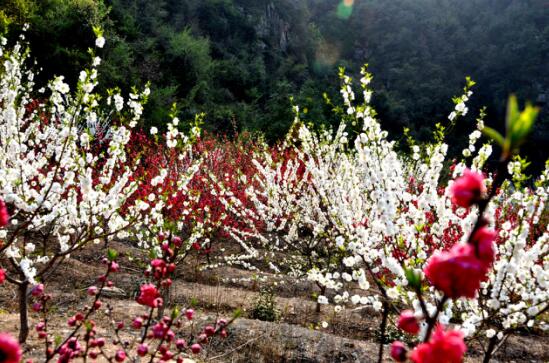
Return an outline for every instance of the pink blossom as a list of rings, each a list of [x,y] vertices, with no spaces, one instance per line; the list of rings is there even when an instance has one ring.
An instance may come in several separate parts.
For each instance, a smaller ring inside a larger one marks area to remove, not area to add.
[[[192,320],[193,319],[194,311],[193,309],[188,309],[185,311],[185,315],[188,320]]]
[[[0,227],[4,227],[4,226],[8,225],[10,216],[9,215],[5,202],[1,199],[0,200]]]
[[[480,282],[484,280],[486,276],[487,270],[485,263],[476,257],[474,246],[469,244],[459,244],[452,247],[451,251],[443,252],[436,252],[429,260],[426,267],[424,268],[424,272],[431,284],[451,298],[459,298],[461,297],[474,298],[480,286]]]
[[[192,353],[196,354],[200,353],[202,348],[200,344],[196,343],[192,345],[191,348]]]
[[[2,363],[19,363],[21,359],[22,355],[22,351],[20,346],[16,339],[5,333],[0,333],[0,357],[2,357]]]
[[[396,341],[392,343],[391,347],[390,354],[393,359],[398,362],[405,362],[406,360],[407,351],[406,347],[403,342],[398,341]]]
[[[44,285],[42,284],[38,284],[34,286],[31,291],[31,295],[35,297],[38,297],[42,295],[44,291]]]
[[[467,349],[463,339],[463,333],[456,330],[451,330],[445,331],[442,325],[437,325],[436,329],[433,334],[429,342],[420,344],[411,352],[410,359],[415,363],[461,363],[464,355]],[[440,359],[444,357],[444,361]]]
[[[140,357],[144,357],[148,353],[148,349],[149,349],[147,344],[140,344],[137,349],[137,353]]]
[[[398,328],[408,333],[416,335],[419,332],[420,328],[419,324],[415,316],[413,311],[409,310],[401,311],[397,324]]]
[[[118,350],[115,355],[115,360],[118,362],[123,362],[126,358],[126,353],[122,350]]]
[[[140,304],[154,308],[162,305],[162,300],[158,291],[154,284],[143,284],[140,289],[140,294],[136,301]]]
[[[461,207],[467,208],[481,200],[482,194],[486,192],[486,188],[483,182],[484,178],[482,174],[474,172],[468,169],[466,169],[461,177],[456,179],[450,188],[450,192],[452,197],[452,202]]]
[[[473,236],[472,241],[476,248],[478,258],[484,262],[487,266],[487,267],[491,266],[494,261],[495,253],[493,244],[498,234],[495,230],[486,227],[482,227],[477,230]]]
[[[133,320],[132,325],[132,327],[136,329],[141,329],[141,328],[143,325],[143,319],[141,317],[137,317]]]

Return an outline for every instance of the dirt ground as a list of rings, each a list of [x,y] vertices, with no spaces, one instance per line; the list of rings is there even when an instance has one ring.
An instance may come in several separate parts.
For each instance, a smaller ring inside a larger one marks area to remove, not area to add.
[[[210,271],[201,271],[192,261],[180,270],[171,290],[170,300],[172,304],[183,307],[193,306],[198,312],[198,323],[212,321],[217,316],[231,317],[232,313],[239,308],[243,314],[230,327],[227,339],[215,339],[200,356],[192,357],[198,361],[234,362],[375,362],[377,358],[377,333],[380,315],[369,309],[344,310],[336,315],[331,306],[323,306],[320,313],[315,312],[316,304],[311,297],[316,288],[305,282],[279,284],[275,290],[276,306],[280,313],[280,319],[274,323],[249,318],[259,296],[259,284],[250,272],[228,267]],[[65,321],[87,303],[86,289],[94,283],[94,278],[103,273],[104,267],[101,263],[100,245],[79,252],[61,266],[45,281],[48,292],[53,293],[54,312],[51,321],[52,328],[61,335],[70,331]],[[113,275],[116,288],[104,302],[112,307],[117,320],[124,320],[128,326],[132,317],[144,312],[143,307],[134,302],[136,292],[142,280],[138,259],[131,260],[128,256],[137,256],[139,251],[124,243],[116,243],[112,246],[124,255],[120,262],[121,271]],[[509,338],[495,356],[493,362],[549,362],[549,336],[530,334]],[[6,284],[0,290],[0,330],[17,333],[16,291],[13,286]],[[36,333],[32,332],[26,347],[27,356],[39,363],[43,344],[38,340]],[[476,362],[480,360],[481,352],[478,345],[470,341],[466,362]],[[107,326],[108,317],[98,313],[94,318],[99,322],[98,326]],[[31,321],[36,323],[37,317],[31,313]],[[326,328],[320,327],[323,321],[329,323]],[[384,349],[388,358],[388,346]]]

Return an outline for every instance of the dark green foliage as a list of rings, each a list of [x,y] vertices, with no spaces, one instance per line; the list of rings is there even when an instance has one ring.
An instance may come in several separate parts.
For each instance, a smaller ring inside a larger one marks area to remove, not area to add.
[[[28,21],[31,25],[28,37],[44,71],[44,77],[63,73],[73,80],[86,58],[87,48],[94,45],[91,25],[100,25],[105,29],[107,41],[101,72],[106,86],[118,85],[125,90],[151,82],[152,96],[145,117],[146,123],[160,125],[166,121],[171,104],[177,101],[182,119],[189,119],[197,112],[206,112],[205,128],[222,133],[245,130],[262,130],[270,141],[280,140],[293,120],[289,97],[305,111],[301,117],[318,125],[329,126],[337,122],[329,106],[323,104],[322,95],[326,90],[335,104],[339,104],[337,66],[345,66],[349,73],[356,75],[363,63],[368,62],[374,75],[374,104],[386,129],[399,133],[408,126],[414,136],[429,140],[435,122],[445,123],[447,115],[453,107],[451,97],[459,93],[468,74],[477,82],[470,109],[487,106],[487,123],[501,131],[504,125],[494,122],[504,118],[506,98],[511,93],[517,94],[519,100],[528,99],[542,106],[540,121],[532,137],[539,142],[548,141],[547,101],[549,94],[549,9],[546,0],[354,0],[354,7],[345,7],[340,0],[1,0],[0,24],[11,23],[14,28]],[[472,125],[462,122],[455,126],[453,137],[459,136]]]
[[[276,305],[275,294],[272,288],[262,288],[258,297],[250,313],[250,318],[265,321],[269,321],[273,322],[278,320],[280,316],[280,311],[278,310]]]

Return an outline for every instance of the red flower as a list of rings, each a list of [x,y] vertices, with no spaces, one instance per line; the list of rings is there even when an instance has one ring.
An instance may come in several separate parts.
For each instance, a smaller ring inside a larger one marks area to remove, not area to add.
[[[463,333],[456,330],[451,330],[445,331],[441,325],[438,325],[429,342],[420,344],[411,352],[410,359],[415,363],[461,363],[464,355],[467,349],[463,339]]]
[[[40,297],[44,292],[44,285],[42,284],[36,284],[31,291],[31,295],[35,297]]]
[[[450,298],[459,298],[461,297],[474,298],[476,293],[480,286],[480,282],[484,280],[487,272],[487,267],[485,263],[475,256],[475,246],[468,244],[456,244],[450,251],[444,252],[436,252],[429,260],[424,270],[426,276],[433,286],[442,291]]]
[[[132,327],[135,329],[141,329],[143,325],[143,319],[141,317],[137,317],[133,320],[132,325]]]
[[[1,198],[0,200],[0,227],[3,227],[7,225],[9,221],[9,214],[5,203]]]
[[[406,310],[401,312],[397,324],[398,328],[406,332],[414,335],[418,333],[420,329],[419,323],[414,315],[414,312],[410,310]]]
[[[473,236],[472,240],[477,249],[477,254],[478,258],[484,262],[488,268],[494,262],[495,254],[494,249],[493,242],[496,238],[498,234],[495,230],[486,227],[482,227],[477,230]]]
[[[156,287],[152,284],[143,284],[140,289],[140,294],[136,301],[140,304],[155,308],[162,305],[162,300],[158,291]]]
[[[148,353],[148,349],[149,349],[147,344],[140,344],[137,349],[137,353],[140,357],[144,357]]]
[[[118,362],[122,362],[126,359],[126,355],[124,351],[122,350],[118,350],[115,355],[115,360]]]
[[[22,357],[22,351],[20,346],[16,339],[5,333],[0,333],[0,362],[5,363],[19,363]]]
[[[4,270],[0,268],[0,284],[3,284],[5,280],[5,272]]]
[[[196,343],[192,345],[191,348],[192,353],[196,354],[200,353],[200,352],[202,348],[200,344]]]
[[[483,182],[484,178],[482,174],[474,172],[468,169],[466,169],[461,177],[455,180],[450,188],[450,192],[452,196],[452,202],[461,207],[467,208],[479,201],[482,196],[482,194],[486,192],[486,188]]]
[[[391,357],[397,362],[404,362],[406,361],[407,351],[406,347],[403,342],[398,341],[396,341],[392,343],[390,353]]]

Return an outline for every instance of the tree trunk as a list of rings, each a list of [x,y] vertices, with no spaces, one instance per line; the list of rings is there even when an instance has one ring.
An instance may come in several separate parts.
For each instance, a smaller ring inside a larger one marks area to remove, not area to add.
[[[381,363],[383,360],[383,358],[385,339],[387,325],[387,321],[389,312],[389,306],[388,302],[384,299],[383,304],[382,319],[380,327],[380,338],[378,356],[378,362]]]
[[[488,363],[490,360],[496,346],[497,342],[497,336],[492,336],[494,337],[490,338],[489,344],[484,356],[483,363]]]
[[[326,287],[319,284],[316,285],[320,288],[320,295],[322,295],[324,296],[326,291]],[[316,307],[315,311],[317,315],[320,314],[321,310],[321,305],[318,301],[318,298],[317,300]]]
[[[25,343],[29,333],[28,312],[28,297],[27,292],[29,284],[27,280],[18,285],[19,305],[20,324],[19,341],[21,343]]]

